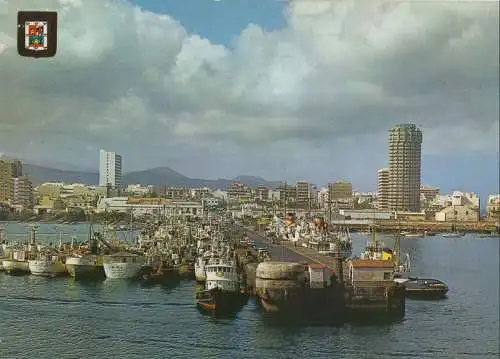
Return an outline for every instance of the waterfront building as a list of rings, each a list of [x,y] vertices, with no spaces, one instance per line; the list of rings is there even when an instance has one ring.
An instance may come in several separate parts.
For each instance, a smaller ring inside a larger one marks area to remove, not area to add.
[[[186,216],[198,216],[203,214],[203,206],[201,202],[193,201],[175,201],[163,198],[148,198],[126,197],[110,197],[108,198],[100,198],[97,204],[96,213],[115,211],[123,213],[127,213],[131,212],[136,215],[151,214],[160,214]]]
[[[403,124],[393,127],[389,132],[388,148],[389,166],[389,181],[388,204],[389,209],[397,211],[401,211],[420,212],[421,158],[422,132],[415,124]]]
[[[114,152],[109,152],[101,149],[100,152],[99,177],[99,186],[105,187],[109,187],[113,189],[120,188],[122,183],[122,156]]]

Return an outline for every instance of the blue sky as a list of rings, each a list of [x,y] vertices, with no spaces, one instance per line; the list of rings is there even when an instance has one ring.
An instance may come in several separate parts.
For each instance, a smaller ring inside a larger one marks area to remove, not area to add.
[[[254,23],[267,30],[281,29],[285,24],[283,13],[286,1],[272,0],[221,0],[217,1],[211,0],[130,0],[132,4],[153,12],[167,14],[179,21],[189,33],[196,34],[209,39],[211,42],[230,46],[233,39],[250,23]]]

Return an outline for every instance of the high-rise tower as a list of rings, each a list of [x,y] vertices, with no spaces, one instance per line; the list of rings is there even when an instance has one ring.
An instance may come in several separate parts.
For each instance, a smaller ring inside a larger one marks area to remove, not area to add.
[[[389,182],[388,205],[391,210],[416,212],[420,211],[421,160],[422,131],[415,124],[404,124],[393,127],[389,132]]]
[[[114,152],[108,152],[104,150],[100,150],[99,182],[99,186],[108,186],[112,188],[121,188],[122,172],[122,157]]]

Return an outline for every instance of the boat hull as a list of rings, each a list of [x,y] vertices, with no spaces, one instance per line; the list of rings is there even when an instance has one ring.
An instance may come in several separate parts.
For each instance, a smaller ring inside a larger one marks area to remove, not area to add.
[[[66,268],[69,275],[76,280],[95,280],[104,279],[105,275],[104,268],[102,264],[102,258],[100,261],[98,256],[92,256],[94,257],[87,258],[71,257],[66,259]]]
[[[141,284],[146,285],[152,285],[161,284],[165,285],[172,284],[178,282],[180,278],[178,271],[174,268],[169,268],[167,269],[161,269],[155,272],[153,272],[150,270],[142,274],[141,280]]]
[[[2,265],[3,269],[7,274],[12,275],[26,275],[30,273],[28,261],[22,261],[5,259],[3,260],[2,261]]]
[[[76,280],[93,280],[104,279],[105,277],[104,266],[89,265],[81,264],[83,265],[75,264],[65,264],[69,275]]]
[[[67,274],[66,267],[62,262],[56,261],[34,260],[30,260],[28,261],[30,273],[35,276],[52,277],[63,276]]]
[[[116,262],[118,263],[106,263],[103,265],[106,278],[109,279],[135,279],[139,278],[143,265],[139,263],[122,263]]]
[[[448,289],[406,289],[405,292],[406,296],[411,299],[438,299],[445,298],[447,297]]]
[[[206,312],[221,313],[228,313],[237,311],[242,308],[248,299],[248,297],[245,293],[239,292],[233,292],[218,290],[212,290],[208,291],[203,291],[197,295],[197,304],[198,308]]]

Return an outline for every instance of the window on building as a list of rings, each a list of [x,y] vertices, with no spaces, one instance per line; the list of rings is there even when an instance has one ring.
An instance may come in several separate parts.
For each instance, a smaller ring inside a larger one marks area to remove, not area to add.
[[[391,278],[391,273],[389,272],[384,272],[384,280],[390,280]]]

